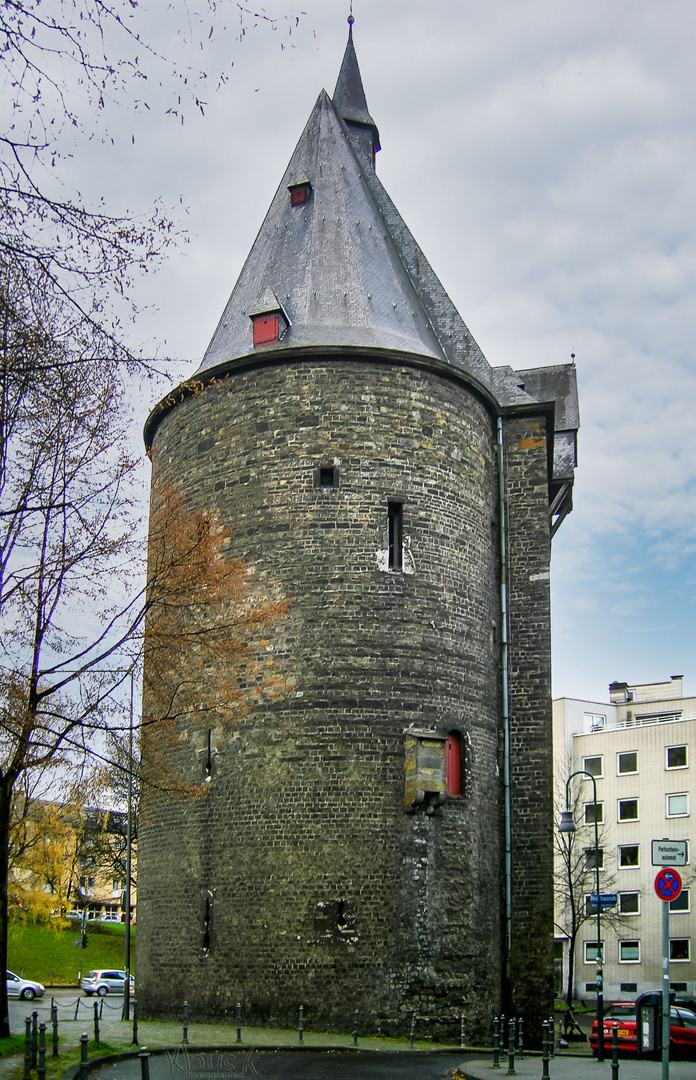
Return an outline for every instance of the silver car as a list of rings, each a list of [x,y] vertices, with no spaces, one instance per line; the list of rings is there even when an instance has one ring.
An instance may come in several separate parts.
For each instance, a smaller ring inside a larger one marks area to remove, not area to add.
[[[8,970],[6,974],[7,995],[11,998],[19,998],[25,1000],[32,1000],[45,994],[45,988],[41,983],[29,980],[22,979],[15,974]]]
[[[102,997],[109,993],[123,994],[125,985],[125,971],[112,969],[90,971],[82,978],[81,987],[87,996],[95,994]],[[133,976],[130,976],[130,992],[133,993]]]

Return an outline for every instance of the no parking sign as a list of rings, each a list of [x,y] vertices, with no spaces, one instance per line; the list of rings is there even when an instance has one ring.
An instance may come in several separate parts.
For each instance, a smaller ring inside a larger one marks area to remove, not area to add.
[[[682,881],[680,875],[675,869],[669,867],[665,867],[660,870],[656,876],[654,885],[656,893],[661,900],[668,902],[675,900],[680,894],[682,887]]]

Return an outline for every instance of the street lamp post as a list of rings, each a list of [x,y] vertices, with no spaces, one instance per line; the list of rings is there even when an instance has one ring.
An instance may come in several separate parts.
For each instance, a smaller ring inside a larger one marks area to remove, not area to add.
[[[577,770],[570,775],[566,782],[566,809],[562,811],[559,832],[564,833],[574,833],[578,830],[574,819],[574,815],[569,805],[569,789],[572,779],[576,776],[581,775],[592,780],[593,792],[595,848],[595,877],[596,899],[597,940],[596,945],[596,1013],[597,1035],[597,1058],[601,1063],[604,1059],[603,1014],[603,955],[601,930],[600,859],[599,836],[598,830],[597,793],[595,777],[585,770]]]

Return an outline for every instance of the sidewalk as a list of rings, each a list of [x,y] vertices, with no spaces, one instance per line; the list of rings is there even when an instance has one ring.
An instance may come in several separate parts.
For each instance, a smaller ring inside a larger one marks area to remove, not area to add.
[[[574,1057],[557,1055],[549,1061],[549,1080],[611,1080],[611,1059],[599,1063],[594,1057]],[[660,1061],[638,1061],[623,1056],[619,1060],[619,1080],[660,1080],[662,1074]],[[494,1069],[489,1059],[467,1060],[458,1065],[459,1072],[468,1080],[493,1080],[508,1076],[507,1058],[501,1060],[501,1068]],[[515,1075],[522,1080],[541,1080],[542,1070],[542,1057],[525,1055],[523,1060],[515,1059]],[[670,1061],[670,1080],[693,1080],[696,1076],[696,1064],[692,1061]]]

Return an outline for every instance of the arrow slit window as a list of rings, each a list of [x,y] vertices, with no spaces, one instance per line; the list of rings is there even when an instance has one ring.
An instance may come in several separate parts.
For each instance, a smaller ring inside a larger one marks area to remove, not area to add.
[[[403,567],[403,503],[390,501],[388,505],[387,535],[388,551],[388,568],[393,571],[401,571]]]

